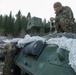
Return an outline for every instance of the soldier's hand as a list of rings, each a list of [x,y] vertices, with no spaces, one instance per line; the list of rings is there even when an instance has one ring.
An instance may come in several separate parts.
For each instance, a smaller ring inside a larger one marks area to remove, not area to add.
[[[56,18],[52,17],[51,16],[50,21],[54,21],[55,19]]]

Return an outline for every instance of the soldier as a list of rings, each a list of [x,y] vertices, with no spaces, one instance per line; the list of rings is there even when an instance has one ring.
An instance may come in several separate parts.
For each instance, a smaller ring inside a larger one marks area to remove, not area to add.
[[[56,17],[55,18],[51,17],[50,19],[51,21],[55,20],[56,30],[58,32],[76,32],[76,26],[74,20],[75,20],[73,16],[73,13],[70,7],[68,6],[61,6],[63,5],[59,2],[56,2],[56,4],[55,2],[53,6],[55,11]]]
[[[18,53],[19,49],[18,50],[15,46],[16,44],[15,42],[12,46],[11,48],[11,45],[6,45],[5,48],[6,49],[8,50],[4,53],[6,53],[5,56],[5,64],[3,68],[3,74],[1,75],[20,75],[20,68],[19,70],[18,65],[17,67],[14,63],[14,58],[17,53]]]

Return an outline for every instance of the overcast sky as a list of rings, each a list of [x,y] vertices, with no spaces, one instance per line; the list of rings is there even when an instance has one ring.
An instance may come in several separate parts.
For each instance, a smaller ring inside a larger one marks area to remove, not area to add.
[[[76,17],[76,4],[75,0],[0,0],[0,14],[4,15],[7,14],[7,16],[10,12],[11,10],[12,12],[13,13],[11,14],[16,15],[19,10],[21,10],[22,15],[26,16],[28,12],[30,12],[32,17],[34,16],[39,17],[43,19],[46,18],[48,20],[50,19],[48,18],[55,16],[53,8],[53,4],[56,2],[60,1],[64,7],[66,5],[71,7],[73,11],[75,19]]]

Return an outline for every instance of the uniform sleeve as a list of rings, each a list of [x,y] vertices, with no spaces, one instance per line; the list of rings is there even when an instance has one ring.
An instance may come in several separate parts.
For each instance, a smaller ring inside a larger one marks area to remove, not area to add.
[[[71,19],[72,15],[71,11],[67,10],[64,10],[62,13],[61,18],[66,18]]]

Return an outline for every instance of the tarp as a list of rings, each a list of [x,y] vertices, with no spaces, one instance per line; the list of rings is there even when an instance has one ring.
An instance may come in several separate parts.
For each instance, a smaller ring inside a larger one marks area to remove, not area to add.
[[[40,40],[44,42],[46,40],[44,38],[37,36],[32,36],[31,38],[31,36],[27,34],[26,36],[25,34],[25,37],[23,39],[19,40],[17,45],[19,48],[24,47],[25,44],[35,41]]]

